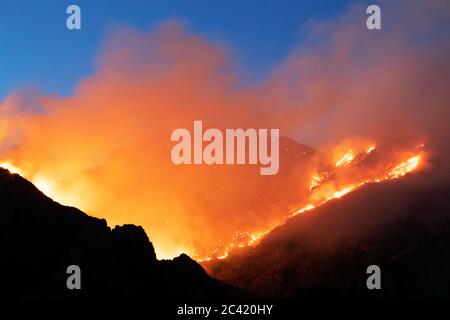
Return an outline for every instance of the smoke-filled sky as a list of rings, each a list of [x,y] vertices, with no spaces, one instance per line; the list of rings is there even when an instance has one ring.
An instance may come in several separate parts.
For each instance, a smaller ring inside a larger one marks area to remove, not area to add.
[[[25,85],[37,87],[45,93],[71,94],[79,80],[95,72],[94,60],[104,39],[111,31],[119,26],[129,26],[142,31],[149,30],[170,19],[181,19],[187,22],[193,31],[215,41],[225,43],[231,47],[236,58],[246,70],[247,78],[254,79],[265,73],[285,55],[304,35],[301,29],[302,24],[315,19],[332,17],[344,10],[351,1],[346,0],[338,1],[331,0],[309,1],[286,0],[282,1],[260,0],[231,1],[225,0],[189,0],[167,1],[119,0],[80,0],[74,1],[36,0],[1,0],[0,8],[0,100],[18,87]],[[82,11],[82,32],[72,32],[65,28],[66,9],[69,4],[78,4]]]
[[[191,129],[194,120],[202,120],[205,127],[228,128],[279,128],[282,135],[323,150],[349,139],[382,142],[401,135],[448,142],[449,95],[449,2],[436,0],[382,3],[382,30],[367,31],[365,8],[363,4],[350,4],[325,10],[328,1],[316,6],[292,8],[293,3],[280,1],[276,8],[264,7],[264,2],[246,2],[241,12],[237,6],[211,16],[224,22],[205,23],[208,5],[201,1],[203,21],[187,3],[166,16],[162,12],[151,20],[146,20],[147,6],[135,3],[123,11],[124,17],[115,23],[120,7],[116,2],[111,17],[99,7],[91,12],[80,2],[86,21],[78,35],[63,30],[54,40],[44,34],[50,23],[66,17],[54,18],[55,7],[25,11],[29,27],[37,23],[31,12],[50,17],[37,41],[24,41],[20,36],[31,36],[22,27],[15,42],[3,18],[1,31],[8,41],[0,56],[7,63],[1,66],[0,85],[4,98],[0,103],[0,160],[8,160],[22,169],[34,181],[46,181],[61,199],[99,217],[106,217],[111,225],[129,223],[144,225],[161,256],[170,256],[212,242],[220,242],[243,225],[260,225],[292,207],[307,189],[314,163],[293,164],[282,157],[280,175],[261,178],[253,168],[227,168],[177,167],[170,161],[170,131],[183,127]],[[111,28],[89,32],[94,13]],[[75,39],[66,59],[57,48],[67,46],[68,40],[58,41],[62,36]],[[210,9],[226,6],[217,2]],[[14,13],[21,5],[10,5]],[[53,49],[42,49],[50,41]],[[275,20],[269,20],[272,8]]]

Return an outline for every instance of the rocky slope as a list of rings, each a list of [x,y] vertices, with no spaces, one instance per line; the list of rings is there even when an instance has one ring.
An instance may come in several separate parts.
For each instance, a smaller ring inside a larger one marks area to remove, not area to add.
[[[209,300],[230,298],[229,288],[209,277],[201,267],[187,256],[182,255],[171,261],[157,261],[153,246],[142,228],[132,225],[117,227],[112,230],[108,227],[106,221],[93,218],[74,208],[62,206],[48,198],[26,180],[19,176],[0,168],[0,253],[0,273],[2,277],[1,298],[12,299],[56,298],[61,299],[138,299],[161,300]],[[78,265],[81,269],[81,290],[68,290],[66,284],[68,276],[66,270],[69,265]]]

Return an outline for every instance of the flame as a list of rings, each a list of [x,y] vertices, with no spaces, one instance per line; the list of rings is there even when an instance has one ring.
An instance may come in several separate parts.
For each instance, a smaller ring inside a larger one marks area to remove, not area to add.
[[[311,191],[315,188],[319,186],[320,186],[320,185],[322,181],[321,177],[317,176],[313,176],[310,184],[309,191]]]
[[[368,154],[375,150],[377,148],[375,147],[377,146],[373,145],[369,147],[366,152]]]
[[[383,176],[378,178],[364,180],[359,182],[341,187],[339,190],[329,191],[316,190],[320,193],[320,197],[316,195],[314,189],[319,187],[322,180],[319,176],[313,175],[310,188],[311,194],[311,199],[316,199],[313,203],[309,203],[289,215],[288,218],[291,218],[301,214],[305,214],[310,212],[314,209],[334,199],[338,199],[355,190],[365,185],[372,183],[378,183],[384,181],[397,179],[402,177],[411,172],[419,166],[421,159],[421,155],[418,154],[402,162],[393,168],[387,170]],[[195,255],[194,256],[198,262],[206,262],[215,259],[226,259],[230,254],[230,248],[238,248],[236,249],[253,246],[258,243],[260,239],[282,223],[277,224],[273,224],[265,230],[246,234],[249,239],[247,242],[240,242],[230,243],[225,249],[223,255],[215,256],[200,257]],[[354,158],[351,152],[348,152],[340,159],[344,161],[339,161],[336,163],[336,167],[340,167],[343,163],[347,164],[351,162]],[[371,146],[365,153],[371,153],[375,148],[375,146]],[[423,148],[423,145],[419,145],[418,148]],[[234,238],[242,238],[242,233],[239,237]]]
[[[314,201],[289,214],[288,218],[307,213],[320,206],[334,199],[340,198],[366,184],[379,182],[401,178],[408,173],[411,172],[419,166],[421,158],[420,153],[395,166],[387,170],[384,176],[377,178],[365,180],[352,184],[343,186],[337,190],[319,190],[324,178],[317,175],[312,175],[310,189],[311,197]],[[224,260],[230,255],[231,251],[255,245],[268,233],[281,223],[269,225],[266,229],[253,232],[237,232],[230,243],[221,250],[222,254],[218,254],[219,250],[215,249],[215,255],[209,256],[200,256],[194,253],[193,256],[199,262],[206,262],[215,259]],[[30,179],[41,192],[59,201],[65,197],[58,195],[55,185],[51,180],[46,178],[41,175],[36,175]],[[13,165],[8,161],[0,162],[0,167],[8,170],[12,173],[16,173],[25,176],[27,176],[22,169]],[[350,150],[336,163],[336,167],[340,167],[349,163],[355,158]],[[369,153],[373,151],[375,147],[371,147],[365,152]],[[177,250],[179,254],[189,250]]]
[[[9,171],[10,173],[15,174],[23,175],[23,173],[21,169],[13,165],[9,162],[1,162],[0,165],[0,167]]]
[[[225,248],[225,251],[223,255],[217,257],[218,260],[219,258],[219,260],[227,258],[229,255],[227,248]]]
[[[317,174],[312,176],[310,186],[310,202],[300,208],[289,214],[287,218],[291,218],[298,215],[309,213],[314,209],[334,199],[341,198],[347,194],[367,184],[397,179],[402,177],[416,169],[419,165],[421,161],[421,154],[419,153],[396,165],[390,165],[386,170],[382,176],[364,180],[341,186],[337,189],[331,188],[321,188],[324,182],[326,186],[326,176]],[[211,255],[201,256],[195,253],[190,254],[199,262],[204,262],[216,259],[222,260],[227,258],[233,250],[237,250],[257,244],[262,238],[276,227],[286,221],[276,221],[278,222],[267,225],[266,228],[251,232],[236,232],[231,241],[223,247],[223,249],[216,248]],[[30,179],[40,191],[58,201],[64,203],[71,202],[70,198],[59,190],[59,193],[55,183],[41,174],[28,177],[26,172],[9,161],[0,162],[0,167],[8,170],[12,173],[16,173]],[[352,150],[348,150],[336,163],[336,169],[345,166],[355,159]],[[372,146],[365,152],[369,154],[376,148]],[[180,253],[190,251],[186,248],[183,250],[175,250]],[[422,149],[424,145],[420,145],[416,147]],[[168,257],[173,256],[173,251]]]
[[[323,196],[325,200],[320,201],[316,204],[309,204],[295,212],[295,213],[289,216],[292,217],[297,215],[311,210],[331,200],[340,198],[354,190],[364,185],[371,183],[378,183],[384,181],[390,180],[397,179],[411,172],[418,167],[421,158],[420,154],[412,157],[401,163],[392,169],[386,172],[384,176],[380,178],[365,180],[361,182],[346,186],[339,190],[332,192],[331,195],[327,195]]]
[[[411,158],[395,167],[389,172],[388,173],[387,177],[391,179],[393,179],[401,177],[411,171],[419,165],[420,159],[420,155],[418,155]]]
[[[352,150],[348,150],[336,163],[336,167],[341,167],[349,164],[353,161],[354,157],[353,152]]]

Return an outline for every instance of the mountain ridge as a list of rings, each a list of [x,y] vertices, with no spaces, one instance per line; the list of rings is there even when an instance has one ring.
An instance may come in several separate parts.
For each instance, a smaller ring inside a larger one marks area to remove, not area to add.
[[[1,297],[8,299],[36,299],[48,298],[64,299],[131,299],[176,300],[182,299],[206,301],[231,298],[230,287],[209,277],[202,267],[186,255],[182,255],[170,261],[158,261],[153,246],[142,227],[131,225],[118,226],[112,229],[107,226],[106,220],[92,217],[75,208],[60,205],[43,194],[30,182],[18,175],[0,168],[0,202],[1,214],[0,237],[0,250],[2,254],[0,272],[4,276]],[[81,270],[81,290],[69,290],[66,285],[66,281],[69,276],[66,271],[69,265],[78,265]]]

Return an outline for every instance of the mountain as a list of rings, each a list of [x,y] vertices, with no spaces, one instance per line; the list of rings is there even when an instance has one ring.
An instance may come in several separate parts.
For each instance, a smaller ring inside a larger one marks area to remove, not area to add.
[[[152,244],[142,228],[134,225],[125,225],[111,230],[105,221],[91,217],[74,208],[63,206],[53,201],[40,192],[35,186],[20,176],[0,168],[0,271],[2,282],[1,298],[10,300],[43,298],[72,299],[130,299],[207,301],[231,297],[231,287],[209,277],[203,268],[184,254],[170,261],[158,261]],[[71,265],[78,265],[81,270],[81,290],[68,290],[66,283],[69,276],[66,268]]]
[[[93,300],[114,299],[163,301],[221,301],[248,296],[254,297],[291,299],[392,298],[396,299],[419,298],[450,298],[450,179],[447,160],[430,157],[424,165],[424,169],[396,180],[367,185],[344,196],[291,219],[265,236],[258,246],[237,251],[224,260],[215,260],[202,264],[209,274],[198,264],[184,254],[173,260],[158,261],[151,243],[141,226],[127,225],[110,229],[105,221],[91,217],[74,208],[62,206],[45,196],[31,183],[19,176],[0,168],[0,270],[2,277],[1,299],[43,299],[47,298]],[[376,264],[381,268],[381,290],[367,290],[367,266]],[[66,281],[69,276],[66,271],[71,264],[81,267],[81,290],[67,290]],[[304,147],[293,144],[286,148],[294,158],[305,151]]]
[[[446,170],[427,169],[422,172],[408,175],[398,180],[368,185],[341,198],[333,200],[305,214],[294,217],[267,235],[258,246],[232,255],[226,259],[203,264],[210,275],[240,287],[257,296],[268,298],[303,299],[344,299],[348,298],[365,299],[398,299],[423,298],[450,299],[450,179]],[[369,275],[366,271],[369,265],[378,265],[381,270],[381,290],[368,290],[366,284]],[[427,166],[438,166],[443,164],[435,163]]]

